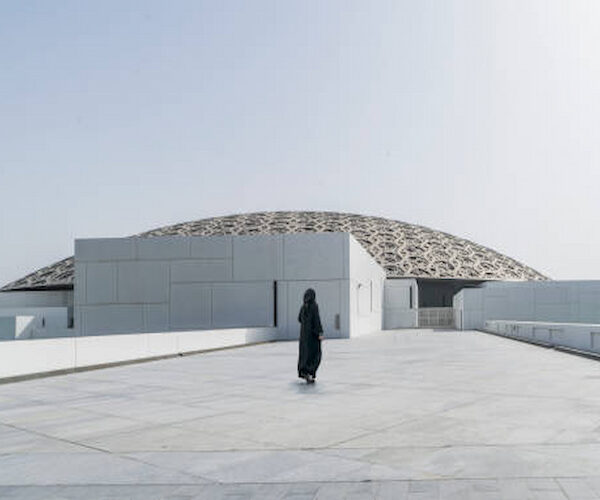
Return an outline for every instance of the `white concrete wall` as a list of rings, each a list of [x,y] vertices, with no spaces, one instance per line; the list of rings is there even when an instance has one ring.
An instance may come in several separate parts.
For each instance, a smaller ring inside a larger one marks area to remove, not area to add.
[[[202,238],[166,237],[144,239],[136,238],[75,240],[75,314],[76,324],[80,335],[93,335],[138,332],[149,332],[242,327],[267,327],[273,325],[273,280],[281,275],[281,238],[225,237]]]
[[[26,327],[16,329],[11,337],[7,331],[0,331],[0,339],[31,338],[44,338],[68,336],[74,335],[74,330],[68,328],[68,312],[69,308],[65,307],[5,307],[0,309],[0,316],[4,317],[21,318],[25,317],[30,318],[27,322]]]
[[[352,337],[366,334],[381,330],[383,325],[383,310],[385,271],[361,245],[352,237],[349,241],[349,261],[350,279],[349,283],[350,301],[349,319],[350,325],[350,336]]]
[[[418,285],[416,279],[386,279],[384,285],[383,329],[410,328],[414,328],[418,326]]]
[[[99,336],[20,341],[8,341],[0,344],[0,379],[64,370],[69,370],[106,364],[145,359],[160,356],[166,356],[219,348],[243,345],[251,343],[274,340],[278,334],[274,328],[249,328],[212,331],[199,331]]]
[[[30,332],[33,328],[35,317],[33,316],[22,316],[15,315],[11,316],[0,316],[0,340],[14,340],[18,338],[22,338],[30,335]]]
[[[383,284],[385,277],[385,272],[351,235],[340,233],[325,233],[323,234],[307,234],[285,235],[284,241],[285,245],[284,279],[278,282],[278,314],[279,324],[283,327],[282,338],[297,339],[299,335],[298,315],[305,290],[311,288],[315,289],[325,338],[347,338],[381,330],[382,316]]]
[[[16,318],[13,316],[0,316],[0,340],[14,340],[16,331]]]
[[[68,307],[73,306],[73,290],[48,291],[20,291],[0,292],[0,314],[4,308],[40,307],[41,308],[52,307]]]
[[[278,324],[282,328],[281,337],[287,339],[295,339],[299,337],[300,326],[298,322],[298,314],[303,302],[303,295],[307,288],[314,288],[325,336],[329,338],[349,337],[350,333],[350,326],[348,318],[348,299],[349,261],[348,247],[350,235],[342,233],[302,233],[283,235],[284,263],[282,280],[278,281]]]
[[[316,291],[326,337],[344,337],[380,328],[383,270],[348,233],[303,233],[301,234],[210,237],[175,237],[77,240],[75,246],[75,319],[80,335],[93,335],[138,332],[245,327],[271,327],[275,320],[275,282],[277,282],[277,323],[279,338],[296,339],[299,331],[297,316],[305,289],[312,286]],[[373,297],[368,309],[352,309],[351,283],[367,285]],[[352,272],[350,251],[352,246]]]
[[[488,282],[480,288],[464,289],[455,296],[454,301],[455,314],[457,318],[458,327],[464,329],[482,329],[488,320],[508,320],[571,323],[600,323],[600,281],[549,281],[545,282]]]
[[[564,347],[581,351],[600,354],[600,324],[567,323],[535,322],[492,320],[485,323],[485,331],[491,332],[508,337],[542,343],[552,346]]]
[[[69,321],[73,313],[73,290],[48,291],[22,291],[0,292],[0,316],[6,317],[11,316],[34,316],[35,318],[28,328],[18,333],[20,338],[42,338],[68,336],[75,334],[73,329],[69,328]]]

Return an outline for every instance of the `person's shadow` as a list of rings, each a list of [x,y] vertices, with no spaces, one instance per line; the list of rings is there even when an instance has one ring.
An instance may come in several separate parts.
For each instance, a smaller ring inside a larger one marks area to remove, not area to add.
[[[290,387],[295,390],[296,393],[303,394],[311,393],[322,392],[319,387],[318,383],[307,384],[304,380],[299,380],[290,383]]]

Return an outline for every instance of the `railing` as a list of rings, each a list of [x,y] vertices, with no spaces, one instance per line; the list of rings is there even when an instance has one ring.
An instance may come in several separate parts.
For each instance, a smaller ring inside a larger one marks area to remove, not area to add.
[[[600,354],[600,324],[566,323],[555,323],[505,320],[487,320],[484,331],[508,337],[557,348],[561,348],[591,353]]]
[[[432,307],[428,308],[418,308],[419,319],[418,323],[419,327],[440,328],[455,328],[454,315],[454,309],[450,307]]]

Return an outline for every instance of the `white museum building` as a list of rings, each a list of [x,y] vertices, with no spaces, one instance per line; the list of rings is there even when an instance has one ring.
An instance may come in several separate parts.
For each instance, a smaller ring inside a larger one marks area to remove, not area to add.
[[[257,342],[298,339],[299,329],[297,317],[304,292],[309,287],[316,291],[326,338],[348,338],[388,329],[409,328],[483,329],[499,334],[588,351],[600,350],[600,281],[557,282],[508,257],[470,241],[423,227],[378,217],[326,212],[267,212],[211,218],[164,227],[126,238],[76,239],[74,256],[39,270],[0,289],[0,358],[6,361],[0,377],[65,370]]]

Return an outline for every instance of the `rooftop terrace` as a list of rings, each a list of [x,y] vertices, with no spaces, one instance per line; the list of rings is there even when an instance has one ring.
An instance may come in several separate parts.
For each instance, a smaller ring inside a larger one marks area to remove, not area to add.
[[[324,360],[315,386],[307,386],[295,377],[297,345],[292,342],[273,343],[10,384],[0,385],[0,498],[181,499],[411,499],[600,499],[600,362],[476,332],[398,331],[324,343]]]

